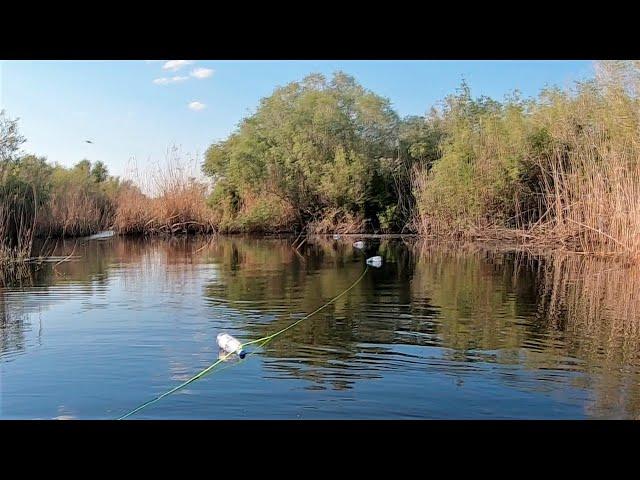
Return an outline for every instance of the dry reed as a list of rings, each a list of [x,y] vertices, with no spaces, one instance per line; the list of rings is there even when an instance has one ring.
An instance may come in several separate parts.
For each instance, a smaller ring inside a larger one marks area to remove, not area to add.
[[[186,233],[206,233],[214,231],[212,213],[207,205],[208,185],[198,177],[196,164],[180,158],[176,149],[172,149],[165,165],[160,165],[143,176],[135,170],[134,176],[136,184],[129,182],[121,188],[118,194],[113,224],[114,231],[124,234],[148,234],[163,233],[167,234]]]

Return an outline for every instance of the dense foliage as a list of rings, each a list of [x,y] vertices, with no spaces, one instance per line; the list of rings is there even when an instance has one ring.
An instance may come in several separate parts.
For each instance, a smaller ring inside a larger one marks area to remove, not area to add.
[[[489,228],[507,228],[549,241],[568,243],[584,251],[617,251],[640,252],[640,78],[640,62],[605,62],[598,65],[595,79],[578,83],[570,89],[547,88],[536,98],[524,101],[515,94],[500,102],[484,98],[473,99],[466,85],[455,95],[448,97],[436,116],[438,128],[441,132],[440,155],[430,168],[418,169],[414,178],[414,193],[417,199],[416,224],[421,233],[465,234]]]
[[[302,80],[277,89],[271,96],[262,100],[255,114],[243,120],[237,131],[224,141],[213,145],[207,151],[204,170],[217,181],[210,203],[217,213],[220,227],[225,230],[300,228],[325,220],[328,214],[333,215],[326,227],[332,230],[351,219],[377,221],[380,214],[386,214],[390,222],[397,221],[391,210],[399,197],[394,178],[400,171],[397,159],[399,120],[388,100],[378,96],[358,85],[352,77],[338,73],[329,81],[321,75],[311,75]]]
[[[215,187],[209,202],[215,212],[215,222],[222,231],[302,229],[319,232],[362,231],[416,231],[423,234],[474,235],[490,230],[520,232],[528,238],[543,237],[580,244],[585,251],[594,251],[600,243],[611,249],[640,250],[640,206],[637,201],[640,184],[640,110],[638,99],[640,80],[639,61],[598,62],[596,77],[567,89],[547,88],[536,98],[523,99],[516,91],[501,101],[485,97],[475,98],[466,83],[425,116],[397,117],[388,101],[361,87],[350,77],[339,72],[330,81],[318,74],[276,89],[228,138],[209,147],[203,169],[214,179]]]
[[[24,154],[19,150],[24,140],[18,133],[16,120],[10,119],[2,111],[0,119],[0,241],[4,253],[1,257],[29,257],[34,236],[73,236],[90,234],[109,225],[115,208],[114,197],[120,186],[119,179],[109,176],[106,166],[101,162],[81,161],[72,168],[49,164],[44,158]]]

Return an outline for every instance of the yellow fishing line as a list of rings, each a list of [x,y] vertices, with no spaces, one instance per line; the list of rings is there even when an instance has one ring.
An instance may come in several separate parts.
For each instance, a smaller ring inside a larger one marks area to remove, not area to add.
[[[368,264],[365,269],[358,279],[349,287],[341,293],[312,312],[282,329],[270,335],[259,338],[242,344],[242,347],[255,344],[262,342],[261,347],[277,336],[285,332],[305,320],[313,316],[345,295],[357,285],[364,277],[368,271],[369,267]],[[177,391],[205,375],[231,356],[233,352],[227,354],[203,370],[181,384],[151,400],[146,402],[122,416],[117,419],[119,420],[124,419],[136,413],[144,408]],[[254,352],[247,354],[248,357]]]

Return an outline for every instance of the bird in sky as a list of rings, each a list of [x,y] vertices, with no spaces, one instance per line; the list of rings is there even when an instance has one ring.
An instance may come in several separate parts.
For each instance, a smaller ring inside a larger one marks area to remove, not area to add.
[[[93,144],[93,141],[89,140],[85,140],[86,143]]]

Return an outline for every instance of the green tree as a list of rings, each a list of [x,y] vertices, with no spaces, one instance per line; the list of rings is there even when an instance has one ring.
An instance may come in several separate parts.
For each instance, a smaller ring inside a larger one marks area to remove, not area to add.
[[[25,142],[25,138],[18,133],[18,119],[9,119],[6,115],[4,110],[0,110],[0,182],[6,180],[11,164],[16,162],[20,146]]]
[[[428,116],[424,117],[420,116],[410,116],[404,119],[400,125],[399,140],[399,147],[401,151],[409,160],[411,165],[418,163],[429,168],[440,156],[440,143],[444,135],[442,126],[442,122],[436,110],[432,109]]]
[[[381,163],[394,156],[399,120],[388,101],[363,88],[351,76],[337,72],[330,81],[320,74],[309,75],[304,79],[276,89],[272,95],[262,100],[256,112],[242,121],[238,129],[227,140],[211,145],[206,154],[204,171],[216,180],[213,205],[223,217],[238,224],[243,214],[249,214],[250,207],[259,208],[269,198],[279,200],[282,209],[267,221],[278,222],[287,210],[292,212],[292,223],[300,227],[320,218],[329,209],[340,209],[347,213],[375,217],[389,202],[386,182],[380,182],[377,177],[383,170]]]
[[[80,161],[74,166],[74,170],[80,174],[85,177],[89,177],[91,173],[91,163],[88,159],[84,159]]]
[[[105,182],[108,178],[108,170],[105,164],[101,161],[96,161],[91,169],[91,175],[96,183],[101,183]]]

